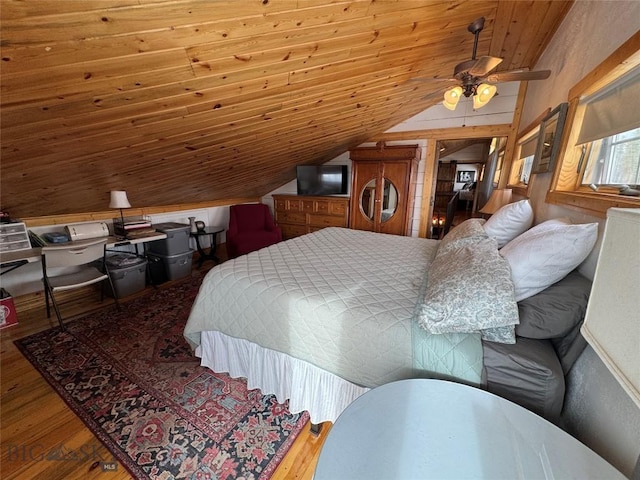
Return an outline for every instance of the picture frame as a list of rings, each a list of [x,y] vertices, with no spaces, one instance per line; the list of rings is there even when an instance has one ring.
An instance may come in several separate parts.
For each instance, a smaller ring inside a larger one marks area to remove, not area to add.
[[[566,102],[559,105],[555,108],[546,116],[541,121],[536,151],[533,162],[531,173],[544,173],[552,171],[556,161],[560,147],[568,106]]]
[[[456,183],[462,183],[473,182],[475,181],[475,177],[476,171],[472,170],[459,170],[457,173]]]

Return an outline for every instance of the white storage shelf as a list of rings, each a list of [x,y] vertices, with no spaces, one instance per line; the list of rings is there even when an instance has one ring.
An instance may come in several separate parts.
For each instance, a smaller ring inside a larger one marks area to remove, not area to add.
[[[25,250],[32,248],[30,243],[27,229],[25,223],[2,223],[0,226],[0,252],[9,252]]]

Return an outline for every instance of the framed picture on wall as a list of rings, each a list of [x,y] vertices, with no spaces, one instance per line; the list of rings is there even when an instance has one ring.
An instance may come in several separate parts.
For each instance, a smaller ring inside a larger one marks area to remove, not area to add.
[[[532,166],[531,173],[544,173],[552,170],[556,160],[560,146],[568,105],[568,103],[562,103],[554,109],[541,121],[537,147]]]
[[[456,183],[461,183],[474,182],[475,178],[476,172],[472,170],[459,170],[457,173]]]

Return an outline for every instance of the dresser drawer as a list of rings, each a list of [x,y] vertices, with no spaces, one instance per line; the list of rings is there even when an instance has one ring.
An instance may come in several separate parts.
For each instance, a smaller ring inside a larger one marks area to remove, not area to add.
[[[313,208],[314,213],[324,214],[326,215],[331,213],[330,209],[331,207],[331,202],[329,201],[321,200],[319,201],[315,201],[314,204],[314,210]]]
[[[346,227],[346,219],[341,217],[332,216],[326,215],[311,215],[309,218],[309,225],[315,227]]]
[[[303,200],[302,203],[302,210],[306,213],[312,213],[315,211],[314,207],[317,202],[313,200]]]
[[[286,209],[287,211],[296,212],[303,212],[303,202],[300,200],[288,199],[290,200],[286,200],[287,205]]]
[[[274,203],[274,207],[276,211],[283,211],[287,210],[287,206],[288,202],[286,199],[275,199]]]
[[[297,237],[303,235],[307,233],[307,227],[304,225],[297,225],[283,224],[279,225],[282,231],[283,239],[285,240]]]
[[[278,194],[273,196],[276,222],[282,228],[283,238],[288,239],[303,235],[327,227],[348,227],[348,209],[349,201],[348,197],[324,196],[302,196]]]
[[[286,211],[284,212],[276,212],[276,221],[279,225],[281,223],[294,224],[300,224],[304,225],[306,222],[306,214],[298,212]]]
[[[348,207],[348,203],[346,202],[330,202],[329,207],[329,213],[332,215],[341,216],[345,216],[347,213]]]

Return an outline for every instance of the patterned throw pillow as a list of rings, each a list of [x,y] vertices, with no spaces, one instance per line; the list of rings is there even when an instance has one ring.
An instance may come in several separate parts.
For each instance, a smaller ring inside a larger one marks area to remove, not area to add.
[[[518,309],[514,297],[514,288],[508,263],[499,254],[496,241],[489,237],[476,243],[449,250],[442,254],[438,251],[428,273],[427,287],[422,304],[417,308],[417,320],[421,326],[431,333],[437,334],[451,332],[475,332],[491,329],[502,328],[488,333],[489,340],[511,343],[516,342],[512,327],[518,323]]]
[[[451,230],[441,241],[438,247],[437,255],[443,255],[452,250],[476,243],[487,238],[487,235],[483,227],[485,220],[478,218],[472,218],[465,221]]]

